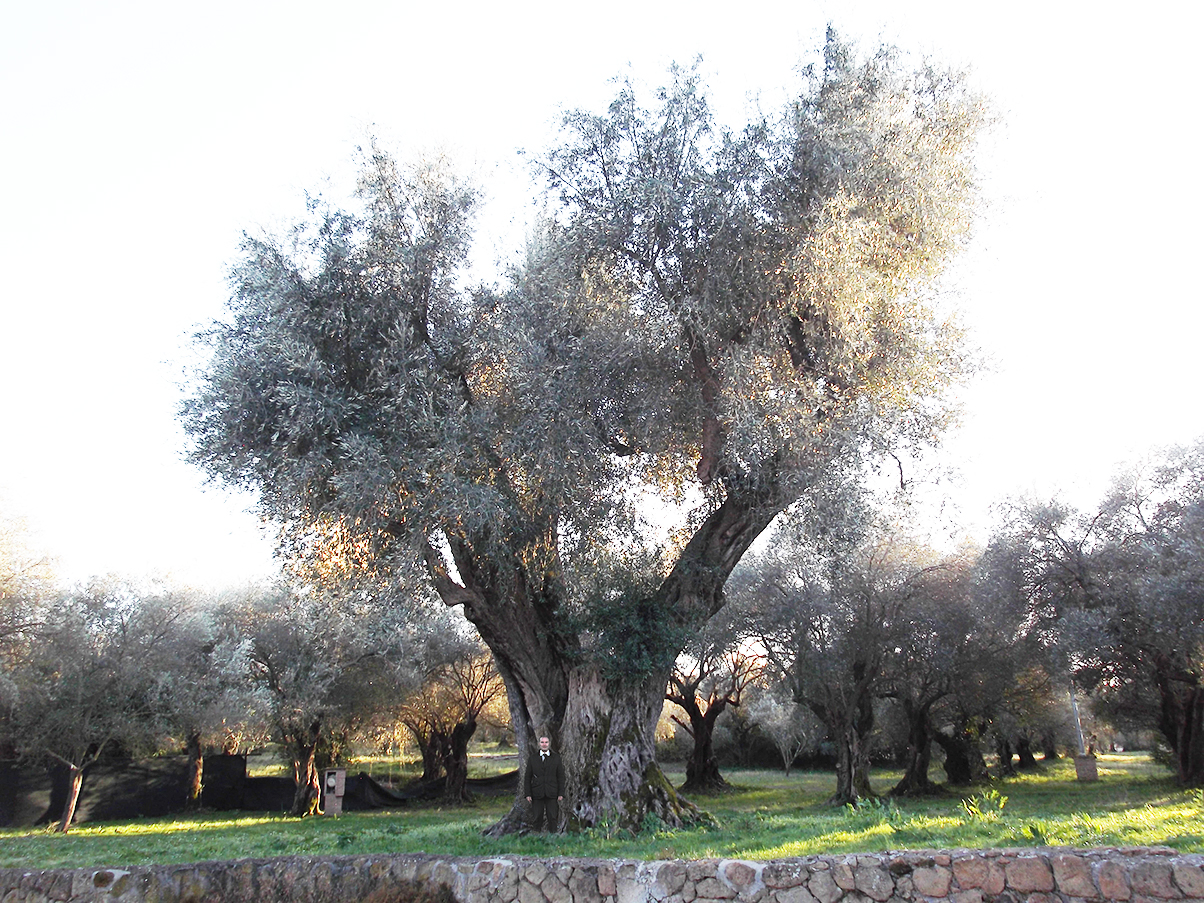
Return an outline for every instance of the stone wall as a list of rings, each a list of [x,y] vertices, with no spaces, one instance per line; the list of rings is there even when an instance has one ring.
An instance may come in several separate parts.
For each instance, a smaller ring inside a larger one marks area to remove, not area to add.
[[[1037,849],[928,851],[816,856],[765,861],[720,860],[664,861],[499,858],[479,859],[400,855],[280,858],[117,869],[46,870],[0,869],[0,903],[59,901],[146,903],[432,903],[431,888],[445,887],[459,903],[905,903],[1022,903],[1080,903],[1110,901],[1137,903],[1204,899],[1204,855],[1178,854],[1166,848],[1083,850],[1045,848]]]

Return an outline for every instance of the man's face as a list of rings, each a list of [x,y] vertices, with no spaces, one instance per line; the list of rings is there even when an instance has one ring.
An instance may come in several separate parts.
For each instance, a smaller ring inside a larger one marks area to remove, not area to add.
[[[541,737],[539,740],[539,747],[541,752],[545,752],[549,750],[550,746],[550,741],[548,737]]]

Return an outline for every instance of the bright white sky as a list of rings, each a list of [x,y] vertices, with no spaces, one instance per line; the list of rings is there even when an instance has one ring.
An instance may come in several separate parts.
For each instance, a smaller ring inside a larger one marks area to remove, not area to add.
[[[966,317],[995,366],[971,391],[965,427],[948,446],[963,475],[954,489],[964,524],[979,528],[991,503],[1012,492],[1066,490],[1079,505],[1095,501],[1117,462],[1154,446],[1204,436],[1197,349],[1204,326],[1198,278],[1204,193],[1198,173],[1200,4],[1160,0],[1116,8],[1054,0],[989,4],[931,0],[550,3],[383,0],[169,3],[159,0],[12,0],[0,11],[0,512],[25,518],[65,574],[158,574],[197,584],[222,584],[269,571],[270,546],[243,500],[210,486],[184,461],[175,411],[192,328],[222,313],[225,273],[242,231],[277,226],[303,211],[303,192],[349,176],[353,149],[372,128],[394,149],[448,147],[496,188],[491,223],[524,222],[525,197],[514,190],[518,150],[544,147],[561,107],[602,109],[621,70],[656,83],[669,62],[702,58],[720,119],[738,126],[753,95],[769,110],[788,95],[799,59],[818,48],[828,21],[869,48],[880,39],[971,69],[1004,118],[987,153],[989,205],[972,251],[954,273]],[[482,262],[510,251],[506,236],[485,241]]]

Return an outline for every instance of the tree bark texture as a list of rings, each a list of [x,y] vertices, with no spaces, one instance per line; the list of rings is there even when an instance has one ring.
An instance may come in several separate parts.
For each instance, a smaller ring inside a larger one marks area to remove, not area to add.
[[[658,673],[632,684],[606,680],[595,666],[575,668],[570,674],[568,710],[573,716],[566,720],[562,738],[561,755],[565,765],[567,789],[567,816],[570,829],[604,825],[637,833],[646,817],[654,815],[667,825],[679,827],[697,820],[699,813],[695,806],[677,795],[655,760],[655,728],[663,703],[667,672]]]
[[[421,733],[416,731],[412,733],[419,748],[423,764],[423,771],[419,780],[423,783],[437,779],[442,773],[442,758],[439,754],[439,739],[434,732]]]
[[[1017,738],[1015,746],[1018,759],[1018,770],[1031,771],[1037,770],[1038,764],[1033,749],[1032,738],[1026,735],[1022,735]]]
[[[1001,732],[996,732],[996,748],[999,772],[1003,776],[1014,776],[1017,771],[1013,761],[1014,755],[1013,747],[1009,738]]]
[[[855,804],[861,800],[875,797],[869,779],[868,734],[862,735],[854,725],[849,725],[839,732],[836,770],[837,786],[835,793],[828,801],[833,805],[842,805]]]

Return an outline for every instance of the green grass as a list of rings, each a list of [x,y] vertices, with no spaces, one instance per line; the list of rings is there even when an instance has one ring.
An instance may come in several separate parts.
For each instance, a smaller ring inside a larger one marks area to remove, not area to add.
[[[298,820],[279,815],[204,814],[167,820],[83,824],[63,837],[42,828],[0,829],[0,866],[39,867],[117,866],[265,856],[419,852],[469,856],[517,855],[634,858],[768,858],[813,854],[905,849],[1063,845],[1080,847],[1166,845],[1188,852],[1204,852],[1204,794],[1177,788],[1168,772],[1139,754],[1100,756],[1098,783],[1076,782],[1072,761],[1043,764],[1041,772],[999,782],[987,788],[918,801],[872,802],[854,810],[825,805],[835,786],[831,773],[725,770],[733,792],[692,799],[713,816],[711,824],[678,831],[652,826],[635,837],[596,830],[576,835],[486,838],[480,833],[508,810],[509,798],[484,798],[469,807],[451,808],[429,807]],[[473,774],[504,771],[508,760],[496,756],[473,765]],[[897,772],[874,772],[874,787],[885,792],[898,778]],[[679,784],[684,775],[668,767],[669,777]]]

